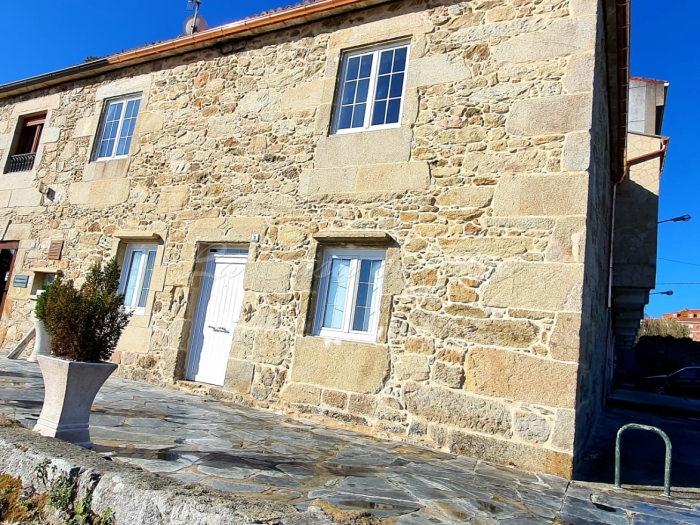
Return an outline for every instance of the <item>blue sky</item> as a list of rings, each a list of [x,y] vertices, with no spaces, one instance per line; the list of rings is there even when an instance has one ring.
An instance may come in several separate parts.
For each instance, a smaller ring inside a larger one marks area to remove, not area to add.
[[[700,2],[677,0],[660,3],[655,0],[632,0],[632,75],[667,80],[670,84],[662,134],[672,137],[662,179],[659,216],[660,220],[689,214],[694,218],[688,223],[667,223],[659,225],[657,291],[674,290],[674,296],[653,295],[646,313],[656,318],[663,313],[684,308],[700,308],[700,285],[660,284],[665,283],[700,283],[700,244],[697,237],[700,232],[700,168],[698,164],[698,123],[700,119],[700,107],[697,103],[698,89],[700,82],[700,61],[698,57],[697,22],[700,18]],[[665,259],[687,263],[679,264]]]
[[[689,213],[695,218],[687,223],[667,223],[659,226],[658,283],[700,283],[700,244],[696,240],[700,231],[700,171],[696,157],[698,139],[695,127],[700,120],[700,105],[696,102],[700,81],[700,62],[696,37],[697,23],[700,18],[700,2],[677,0],[660,3],[656,0],[632,0],[632,75],[668,80],[671,84],[663,131],[672,138],[662,182],[660,209],[660,220]],[[183,21],[191,13],[186,10],[186,0],[144,0],[140,2],[109,2],[97,0],[31,0],[25,2],[9,2],[3,5],[5,44],[0,52],[0,84],[36,75],[80,63],[89,55],[101,57],[182,34]],[[213,27],[273,8],[288,5],[297,0],[254,0],[243,2],[228,0],[203,0],[201,13]],[[684,307],[700,308],[700,285],[659,284],[658,291],[673,289],[674,296],[654,295],[646,312],[653,316]]]

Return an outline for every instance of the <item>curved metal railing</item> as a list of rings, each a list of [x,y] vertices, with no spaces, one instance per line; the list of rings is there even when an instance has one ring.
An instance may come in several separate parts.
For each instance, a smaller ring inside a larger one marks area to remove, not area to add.
[[[671,473],[672,447],[671,442],[667,434],[658,428],[650,426],[632,423],[620,428],[617,434],[615,449],[615,486],[621,489],[620,474],[620,449],[621,437],[624,431],[632,429],[650,431],[659,435],[664,441],[666,449],[665,456],[664,487],[664,496],[670,496],[671,480]]]

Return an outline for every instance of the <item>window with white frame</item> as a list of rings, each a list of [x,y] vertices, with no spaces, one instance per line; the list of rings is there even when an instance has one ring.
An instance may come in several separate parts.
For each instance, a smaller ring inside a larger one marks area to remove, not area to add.
[[[339,134],[374,129],[392,128],[400,126],[403,107],[409,45],[401,44],[349,53],[344,56],[335,111],[334,132]]]
[[[329,249],[324,252],[314,326],[314,334],[323,337],[371,342],[375,342],[379,317],[379,308],[384,274],[385,258],[385,250],[367,250]]]
[[[141,102],[140,96],[131,96],[131,97],[116,99],[107,101],[105,106],[103,120],[96,148],[95,158],[98,160],[124,157],[128,155]]]
[[[131,244],[127,246],[121,276],[119,293],[125,295],[124,305],[136,315],[141,315],[145,314],[151,279],[153,271],[157,248],[156,244]]]

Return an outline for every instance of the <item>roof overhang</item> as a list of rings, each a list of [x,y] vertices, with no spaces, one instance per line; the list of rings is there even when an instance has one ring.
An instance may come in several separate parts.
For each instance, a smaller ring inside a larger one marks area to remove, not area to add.
[[[626,156],[628,108],[628,98],[630,71],[630,0],[605,0],[606,28],[606,44],[611,133],[610,137],[612,158],[611,173],[613,184],[624,179]]]
[[[390,2],[396,0],[316,0],[315,2],[305,3],[220,26],[204,31],[157,43],[45,74],[6,84],[0,86],[0,99],[29,93],[33,91],[52,87],[68,82],[97,76],[114,70],[183,54],[267,33],[302,25],[314,21]]]

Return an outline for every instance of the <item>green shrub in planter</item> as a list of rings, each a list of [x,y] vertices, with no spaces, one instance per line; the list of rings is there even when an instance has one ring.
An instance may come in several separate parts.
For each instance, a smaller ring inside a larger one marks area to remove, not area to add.
[[[120,337],[129,320],[131,313],[124,310],[124,296],[118,293],[120,272],[115,257],[103,267],[99,262],[90,270],[84,284],[80,288],[76,288],[72,280],[64,280],[59,277],[38,297],[35,309],[36,317],[44,322],[46,330],[52,339],[52,355],[60,359],[95,363],[110,360]]]

